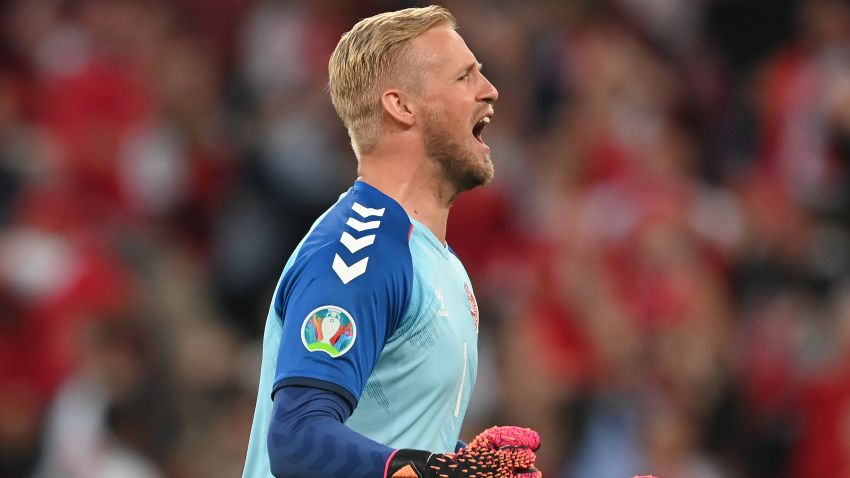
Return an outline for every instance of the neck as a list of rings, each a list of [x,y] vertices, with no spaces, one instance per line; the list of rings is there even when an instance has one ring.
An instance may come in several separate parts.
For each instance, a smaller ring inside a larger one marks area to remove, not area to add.
[[[430,229],[433,234],[444,244],[446,243],[446,229],[449,210],[457,194],[455,190],[443,177],[442,172],[436,164],[423,154],[413,154],[409,151],[395,151],[385,148],[360,157],[359,172],[360,179],[397,201],[409,215]]]

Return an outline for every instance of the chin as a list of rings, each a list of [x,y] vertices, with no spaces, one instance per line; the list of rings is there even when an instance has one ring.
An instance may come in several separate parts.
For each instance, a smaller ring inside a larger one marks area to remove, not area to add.
[[[458,192],[462,192],[489,183],[492,179],[494,175],[494,166],[488,153],[479,164],[470,164],[471,167],[465,170],[455,182],[458,188]]]
[[[492,163],[488,156],[487,161],[487,166],[489,166],[478,175],[479,185],[484,185],[488,183],[493,179],[494,175],[494,171]]]
[[[492,179],[494,172],[493,164],[490,158],[489,147],[485,150],[480,142],[476,141],[472,144],[455,138],[447,131],[429,131],[425,140],[426,155],[437,163],[442,170],[446,180],[453,184],[457,193],[462,192],[487,183]]]
[[[489,183],[492,179],[494,175],[494,164],[491,158],[490,152],[489,151],[484,154],[482,159],[478,173],[481,179],[483,184]]]

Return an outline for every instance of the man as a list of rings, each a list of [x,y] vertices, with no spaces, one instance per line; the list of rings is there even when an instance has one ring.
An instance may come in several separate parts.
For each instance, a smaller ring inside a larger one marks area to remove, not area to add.
[[[455,30],[455,21],[449,10],[434,6],[386,13],[362,20],[342,37],[329,62],[329,86],[332,102],[347,128],[358,163],[359,180],[313,226],[287,262],[276,290],[265,330],[260,385],[244,477],[491,477],[541,477],[533,465],[540,438],[531,430],[514,427],[495,427],[481,434],[466,447],[458,447],[458,436],[477,372],[478,309],[467,274],[445,241],[448,210],[459,193],[490,181],[493,174],[490,150],[480,135],[490,120],[498,92],[481,73],[480,65]]]

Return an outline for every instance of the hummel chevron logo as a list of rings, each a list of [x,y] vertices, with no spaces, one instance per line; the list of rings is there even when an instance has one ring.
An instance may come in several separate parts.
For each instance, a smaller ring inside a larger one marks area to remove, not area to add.
[[[347,284],[364,273],[367,269],[368,257],[364,258],[350,266],[341,258],[339,254],[336,254],[333,262],[332,267],[343,283]],[[353,236],[345,230],[340,237],[340,242],[353,254],[374,244],[376,235],[372,234],[357,238]],[[359,232],[376,229],[380,227],[381,221],[377,220],[364,222],[349,216],[346,223],[348,226]],[[354,201],[351,209],[360,216],[364,218],[368,218],[373,216],[382,217],[386,208],[376,209],[366,207]]]
[[[352,209],[361,216],[365,218],[372,216],[383,216],[385,208],[377,209],[367,208],[356,202],[353,203]]]
[[[343,232],[340,241],[351,253],[355,253],[363,248],[373,244],[376,236],[374,234],[361,237],[362,238],[355,238],[347,232]]]
[[[344,284],[348,284],[352,280],[365,273],[369,257],[367,257],[357,262],[350,266],[343,261],[339,254],[336,254],[333,262],[332,267]]]
[[[349,218],[346,223],[346,224],[359,232],[362,232],[366,230],[377,229],[380,225],[380,221],[376,221],[362,222],[358,220],[353,218]]]

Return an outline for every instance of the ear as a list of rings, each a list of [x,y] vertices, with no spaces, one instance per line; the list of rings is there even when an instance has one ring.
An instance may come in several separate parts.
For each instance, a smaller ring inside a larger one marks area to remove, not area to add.
[[[416,105],[412,103],[410,95],[401,90],[395,89],[389,89],[384,92],[381,97],[381,105],[385,112],[398,123],[406,127],[410,127],[414,125],[415,121],[415,117]]]

